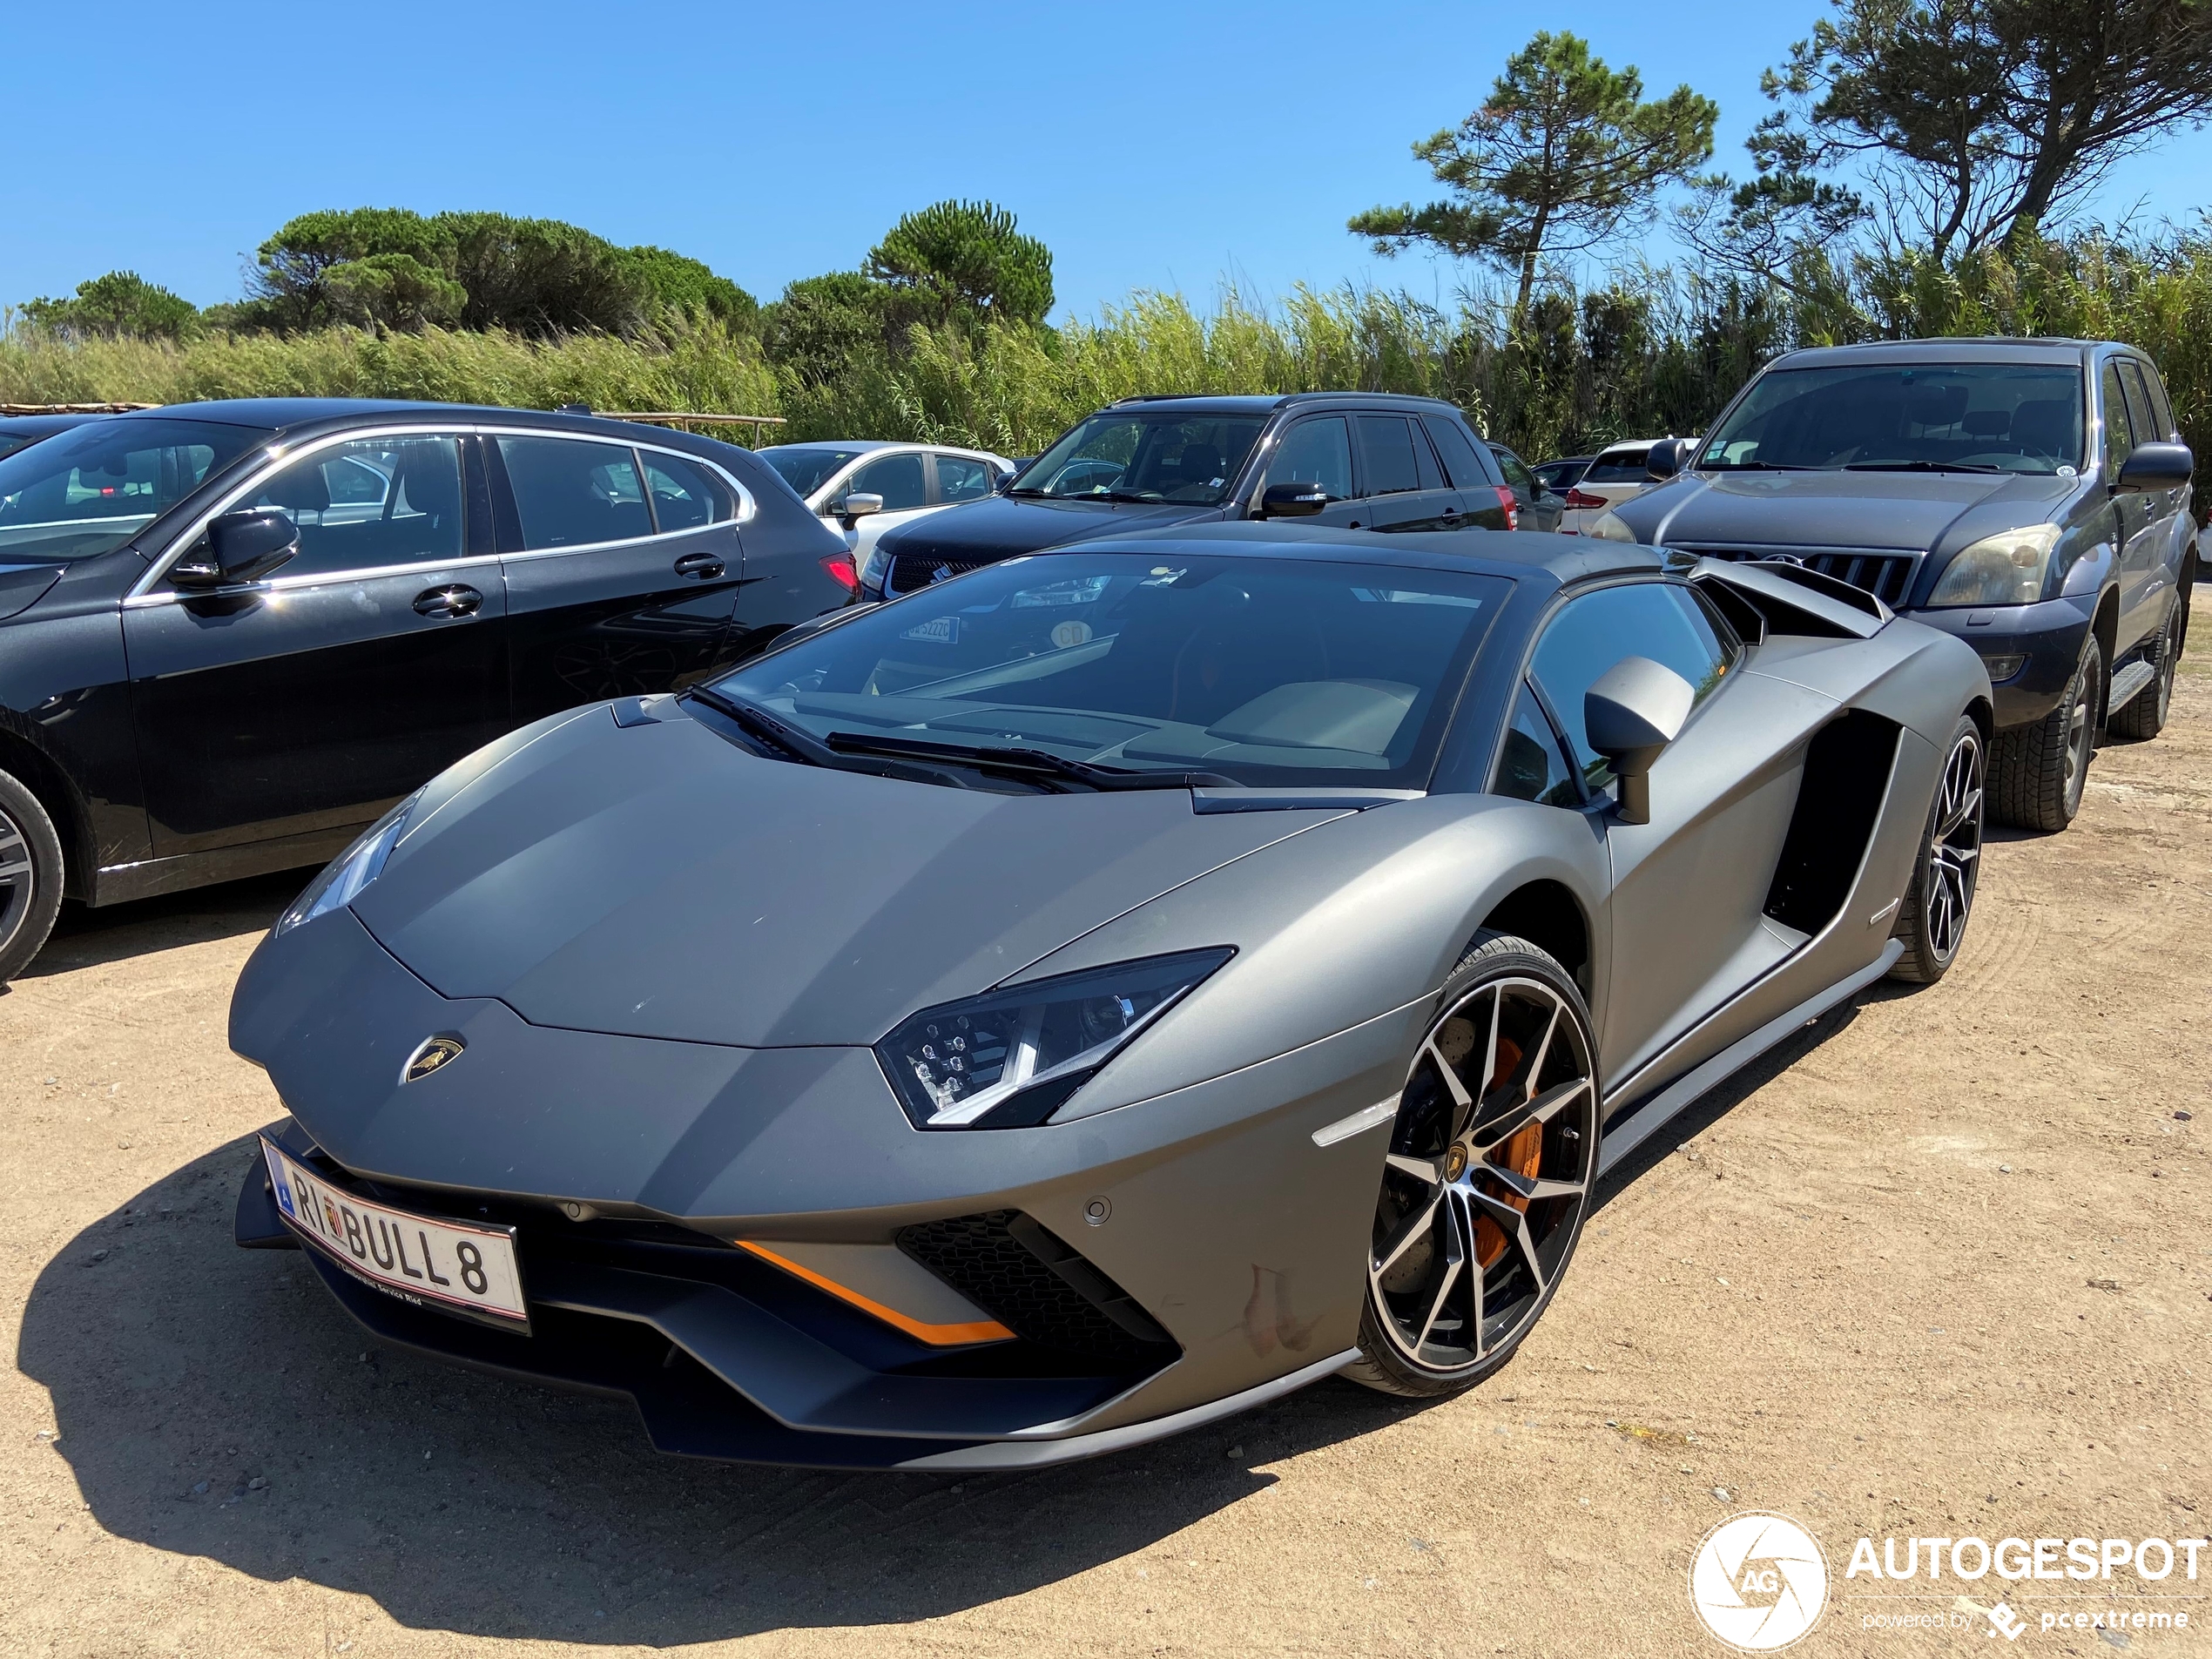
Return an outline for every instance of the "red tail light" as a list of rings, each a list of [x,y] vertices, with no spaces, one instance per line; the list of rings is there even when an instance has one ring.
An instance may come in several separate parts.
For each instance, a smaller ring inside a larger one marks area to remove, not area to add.
[[[846,552],[823,558],[819,562],[823,569],[849,593],[858,589],[859,576],[852,553]]]
[[[1564,503],[1567,509],[1601,509],[1610,505],[1607,498],[1589,494],[1575,488],[1569,488],[1564,496]]]
[[[1501,485],[1494,487],[1497,496],[1505,514],[1507,530],[1518,530],[1518,502],[1512,489],[1506,486]]]

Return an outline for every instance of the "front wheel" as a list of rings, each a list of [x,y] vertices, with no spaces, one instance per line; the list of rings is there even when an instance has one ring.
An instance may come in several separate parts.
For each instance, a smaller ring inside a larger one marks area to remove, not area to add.
[[[1505,1362],[1547,1306],[1576,1245],[1595,1177],[1599,1129],[1595,1036],[1578,988],[1556,961],[1527,940],[1491,934],[1464,957],[1439,994],[1438,1010],[1415,1053],[1391,1134],[1370,1244],[1359,1359],[1344,1374],[1378,1391],[1431,1398],[1464,1390]]]
[[[1962,716],[1954,730],[1931,807],[1912,880],[1902,903],[1893,936],[1904,943],[1904,951],[1890,971],[1891,977],[1913,983],[1932,983],[1947,971],[1960,948],[1976,889],[1984,826],[1985,753],[1981,731],[1971,717]]]
[[[2093,632],[2086,641],[2077,668],[2057,706],[2040,720],[1998,732],[1993,745],[1992,786],[1997,817],[2005,823],[2032,830],[2064,830],[2079,812],[2093,751],[2104,686],[2104,664],[2099,643]]]
[[[63,887],[63,853],[52,820],[36,796],[13,776],[0,772],[0,984],[6,983],[31,961],[50,935],[58,912]]]

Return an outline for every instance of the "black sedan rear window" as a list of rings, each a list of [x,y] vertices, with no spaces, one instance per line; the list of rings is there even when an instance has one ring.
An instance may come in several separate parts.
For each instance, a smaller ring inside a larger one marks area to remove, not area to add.
[[[1377,564],[1211,556],[1166,544],[1141,550],[1070,551],[1014,559],[940,584],[766,657],[719,682],[714,690],[762,707],[819,738],[836,732],[961,745],[1038,749],[1107,767],[1219,773],[1244,783],[1423,787],[1467,669],[1507,584],[1498,578]]]
[[[158,515],[195,489],[209,474],[270,435],[254,428],[183,420],[134,419],[95,421],[59,434],[0,459],[0,562],[59,562],[91,556],[121,547]]]

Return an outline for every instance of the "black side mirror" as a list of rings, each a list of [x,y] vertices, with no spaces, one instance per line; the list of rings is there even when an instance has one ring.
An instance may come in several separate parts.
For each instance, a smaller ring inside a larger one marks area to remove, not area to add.
[[[1319,513],[1327,506],[1330,498],[1325,488],[1319,482],[1289,482],[1268,484],[1262,492],[1257,517],[1290,517],[1311,516]]]
[[[220,516],[210,523],[202,545],[170,567],[168,577],[174,585],[185,588],[208,588],[248,583],[260,578],[293,557],[299,550],[299,530],[290,516],[276,508],[238,509]]]
[[[1618,781],[1618,815],[1623,823],[1638,825],[1649,822],[1649,772],[1664,749],[1677,737],[1696,698],[1693,686],[1673,671],[1647,658],[1630,656],[1614,664],[1584,695],[1584,726],[1591,747],[1611,761]]]
[[[1654,443],[1647,454],[1646,477],[1655,482],[1663,481],[1678,474],[1687,462],[1690,440],[1669,437]]]
[[[2114,482],[2115,489],[2131,491],[2154,491],[2188,487],[2194,472],[2194,454],[2185,443],[2158,442],[2137,444],[2123,462]]]

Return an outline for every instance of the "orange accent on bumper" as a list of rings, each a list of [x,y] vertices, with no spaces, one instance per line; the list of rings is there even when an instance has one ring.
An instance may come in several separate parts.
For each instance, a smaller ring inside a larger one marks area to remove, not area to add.
[[[1015,1333],[994,1320],[948,1324],[927,1324],[884,1305],[751,1240],[734,1240],[738,1246],[919,1339],[932,1345],[961,1345],[1011,1339]]]

